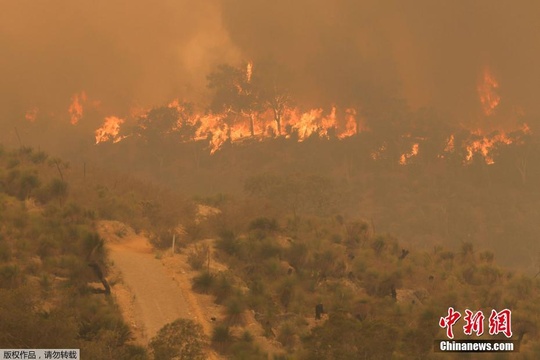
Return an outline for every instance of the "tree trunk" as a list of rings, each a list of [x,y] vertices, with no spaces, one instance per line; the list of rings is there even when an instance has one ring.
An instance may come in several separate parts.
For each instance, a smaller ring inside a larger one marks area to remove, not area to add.
[[[279,137],[281,134],[281,116],[282,114],[278,106],[276,105],[272,105],[273,115],[274,113],[274,119],[276,123],[277,131]]]
[[[255,117],[253,113],[251,113],[250,116],[250,128],[251,136],[253,137],[255,136],[254,131],[254,121],[255,121],[254,119]]]
[[[522,183],[524,185],[526,184],[527,166],[527,161],[523,158],[517,161],[516,165],[521,177]]]

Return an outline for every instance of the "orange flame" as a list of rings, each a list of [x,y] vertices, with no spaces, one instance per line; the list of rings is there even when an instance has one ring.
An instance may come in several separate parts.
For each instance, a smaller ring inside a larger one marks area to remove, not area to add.
[[[198,121],[200,121],[201,125],[197,130],[195,140],[204,140],[209,139],[210,145],[210,153],[213,154],[227,141],[228,126],[223,121],[222,116],[210,114],[212,115],[205,115],[207,116],[198,117]]]
[[[401,155],[399,163],[402,165],[406,165],[409,159],[418,154],[419,149],[419,145],[418,143],[414,143],[412,147],[411,152],[404,154]]]
[[[504,133],[498,133],[492,136],[482,136],[482,138],[471,143],[466,145],[466,150],[467,154],[464,163],[466,164],[470,164],[475,153],[479,153],[483,157],[486,164],[490,165],[495,163],[492,153],[493,148],[497,145],[503,144],[510,145],[513,141]],[[479,131],[473,133],[479,136],[481,136]]]
[[[166,106],[178,109],[179,118],[172,128],[164,131],[171,134],[184,126],[190,126],[189,132],[194,135],[190,140],[183,136],[180,141],[207,141],[211,155],[222,148],[224,144],[236,142],[249,138],[259,140],[269,137],[284,136],[288,138],[295,137],[300,143],[311,137],[328,139],[333,136],[342,139],[370,130],[364,124],[364,119],[360,118],[356,109],[352,108],[345,109],[344,113],[340,113],[334,105],[328,114],[321,107],[303,111],[296,107],[285,108],[280,114],[280,132],[278,132],[278,124],[272,109],[255,111],[248,109],[237,111],[227,109],[217,114],[191,114],[178,100],[174,100]],[[445,158],[445,154],[454,152],[456,148],[466,149],[464,164],[472,162],[474,154],[480,154],[487,164],[494,164],[493,149],[497,144],[510,144],[514,141],[503,132],[488,136],[483,136],[480,131],[473,132],[476,138],[457,145],[453,134],[448,137],[443,154],[438,154],[438,158]],[[493,115],[500,102],[500,96],[496,93],[499,85],[487,66],[482,73],[482,78],[477,87],[483,112],[487,116]],[[106,117],[103,127],[96,130],[96,144],[105,141],[117,142],[125,138],[119,135],[120,125],[125,121],[115,116]],[[76,124],[83,115],[83,104],[86,100],[86,94],[82,92],[73,96],[69,111],[72,116],[72,124]],[[415,136],[415,142],[410,151],[401,155],[399,161],[400,165],[407,165],[413,157],[418,155],[420,143],[427,138]],[[242,85],[252,81],[253,64],[250,60],[245,67],[245,82],[234,84],[239,94],[250,89],[242,89]],[[382,159],[388,144],[384,143],[369,155],[375,160]],[[139,109],[132,109],[132,117],[147,117],[149,110]],[[521,131],[525,134],[531,132],[527,124],[523,124]],[[152,123],[145,122],[143,127],[152,126]],[[412,138],[412,134],[405,134],[403,137]]]
[[[297,108],[291,109],[287,109],[286,114],[287,124],[289,124],[293,130],[297,132],[299,141],[301,142],[314,135],[323,138],[329,138],[330,134],[330,130],[334,130],[337,137],[341,139],[355,135],[358,131],[356,121],[356,109],[346,109],[345,126],[340,126],[337,115],[337,109],[334,105],[327,116],[323,115],[323,108],[313,109],[303,113]]]
[[[384,152],[386,151],[387,147],[386,143],[383,143],[377,150],[372,152],[370,155],[373,160],[378,160],[382,158]]]
[[[272,119],[272,115],[270,110],[257,116],[253,114],[245,114],[232,120],[228,114],[195,115],[190,121],[191,125],[200,122],[194,140],[209,140],[210,152],[213,154],[221,148],[226,141],[235,142],[251,137],[249,118],[253,116],[254,120],[254,133],[256,138],[261,139],[277,134],[276,124]],[[357,131],[356,126],[355,109],[347,109],[345,129],[341,128],[338,123],[336,106],[331,111],[327,116],[323,115],[323,109],[312,109],[306,112],[301,112],[298,108],[286,109],[284,116],[284,124],[289,125],[291,130],[297,133],[299,143],[314,135],[323,138],[329,138],[331,129],[336,130],[337,138],[342,139],[354,135]]]
[[[484,68],[482,79],[477,87],[484,114],[488,116],[492,115],[500,102],[500,97],[496,91],[499,86],[497,81],[488,68]]]
[[[76,93],[72,96],[70,105],[68,109],[70,116],[72,125],[76,125],[79,122],[83,115],[83,103],[85,103],[87,99],[86,93],[82,90],[80,93]]]
[[[524,134],[531,134],[531,130],[527,123],[523,123],[520,128],[520,129],[523,133]]]
[[[119,118],[115,116],[110,116],[105,118],[103,125],[95,131],[96,144],[107,141],[113,141],[114,144],[120,141],[125,137],[118,136],[120,129],[120,125],[124,123],[124,120]]]
[[[346,118],[345,131],[338,135],[338,138],[342,139],[348,137],[355,135],[358,132],[356,119],[357,113],[356,109],[350,108],[346,110]]]
[[[32,123],[36,121],[37,115],[39,111],[40,110],[36,107],[34,107],[26,112],[25,117],[26,120]]]
[[[289,113],[289,124],[291,124],[293,129],[295,129],[298,131],[299,141],[303,141],[309,137],[314,133],[318,133],[321,128],[317,121],[321,118],[322,109],[312,109],[304,114],[299,114],[292,109]]]
[[[445,147],[444,152],[450,153],[448,152],[453,152],[455,147],[454,140],[454,134],[450,135],[450,136]]]

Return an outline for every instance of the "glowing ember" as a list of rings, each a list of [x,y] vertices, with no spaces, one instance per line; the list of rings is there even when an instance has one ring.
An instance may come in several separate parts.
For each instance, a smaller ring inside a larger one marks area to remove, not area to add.
[[[454,135],[452,134],[449,138],[447,142],[446,146],[444,150],[444,152],[450,153],[454,151],[454,146],[455,148],[454,141]]]
[[[401,155],[399,163],[402,165],[406,165],[409,159],[418,154],[419,148],[419,144],[417,143],[413,144],[413,145],[410,153],[404,154]]]
[[[529,126],[527,125],[529,124],[524,123],[523,124],[520,128],[520,129],[523,133],[524,134],[531,134],[531,131]]]
[[[37,108],[33,108],[29,110],[28,110],[25,115],[25,119],[30,122],[32,123],[36,120],[39,109]]]
[[[79,92],[81,93],[77,93],[72,96],[70,105],[68,111],[70,115],[71,123],[72,125],[76,125],[79,122],[83,115],[83,105],[87,99],[86,93],[83,91]]]
[[[114,144],[122,140],[125,137],[119,137],[118,135],[120,131],[120,125],[125,121],[115,116],[110,116],[106,117],[103,125],[95,131],[96,144],[107,141],[113,141]]]
[[[484,113],[487,117],[493,114],[495,109],[500,103],[500,97],[496,91],[499,86],[498,82],[491,73],[489,69],[485,67],[482,79],[477,88]]]
[[[178,99],[174,99],[174,100],[170,102],[167,106],[167,107],[171,108],[182,109],[182,108]]]
[[[445,154],[441,154],[436,155],[439,159],[443,159],[446,157],[445,153],[453,153],[455,149],[455,145],[454,143],[455,141],[453,133],[448,139],[447,139],[445,148],[443,150]]]
[[[348,109],[346,109],[346,118],[345,131],[339,134],[337,137],[341,139],[355,135],[358,131],[357,126],[357,122],[356,118],[357,114],[356,110],[352,108]]]
[[[149,110],[150,109],[139,106],[134,106],[130,108],[129,112],[129,116],[132,118],[138,118],[144,116],[148,113]]]
[[[372,152],[370,155],[373,160],[377,160],[381,159],[384,152],[386,151],[387,147],[386,143],[383,143],[377,150]]]

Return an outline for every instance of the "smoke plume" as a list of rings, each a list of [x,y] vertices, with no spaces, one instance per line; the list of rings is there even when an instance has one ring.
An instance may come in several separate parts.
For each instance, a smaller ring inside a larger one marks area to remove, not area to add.
[[[482,105],[478,98],[477,83],[487,67],[499,83],[500,107],[490,121],[503,121],[502,117],[522,112],[534,116],[540,111],[535,91],[540,79],[540,67],[535,66],[540,54],[540,23],[536,19],[540,6],[537,1],[441,1],[419,0],[414,2],[392,1],[227,0],[203,1],[96,0],[91,2],[29,0],[3,1],[0,16],[0,70],[1,126],[3,132],[15,122],[48,117],[69,123],[68,107],[73,96],[84,91],[89,105],[114,115],[124,116],[130,107],[162,104],[174,98],[205,101],[207,74],[220,63],[238,64],[251,59],[257,72],[257,61],[274,60],[288,69],[291,75],[291,85],[298,102],[307,106],[353,106],[363,109],[383,109],[390,99],[404,99],[411,108],[431,107],[458,123],[474,122],[481,113]]]

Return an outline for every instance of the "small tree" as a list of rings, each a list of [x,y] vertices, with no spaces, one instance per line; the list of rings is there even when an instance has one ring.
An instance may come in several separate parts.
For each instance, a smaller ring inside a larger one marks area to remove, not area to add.
[[[212,342],[215,347],[219,350],[223,352],[227,350],[227,348],[231,345],[233,338],[228,327],[224,325],[218,325],[213,329],[212,338]]]
[[[54,178],[49,184],[47,188],[52,198],[57,199],[59,199],[60,203],[63,203],[68,194],[68,183],[60,179]]]
[[[164,360],[174,359],[185,360],[202,360],[206,359],[205,351],[206,339],[201,325],[197,324],[191,320],[185,319],[178,319],[171,323],[165,325],[151,341],[149,346],[155,359]]]
[[[251,75],[248,75],[247,69],[251,69],[251,64],[244,64],[242,68],[235,67],[228,65],[221,65],[208,76],[208,88],[214,92],[210,107],[213,112],[227,114],[230,121],[237,121],[238,118],[249,118],[250,135],[253,137],[255,133],[254,125],[255,121],[259,114],[265,110],[264,104],[260,101],[259,89],[251,84]]]
[[[289,88],[291,81],[291,75],[287,69],[280,64],[273,61],[263,61],[258,68],[258,71],[254,73],[253,83],[255,88],[259,89],[260,102],[267,108],[272,110],[278,136],[282,134],[282,121],[286,109],[292,105],[293,101]]]

